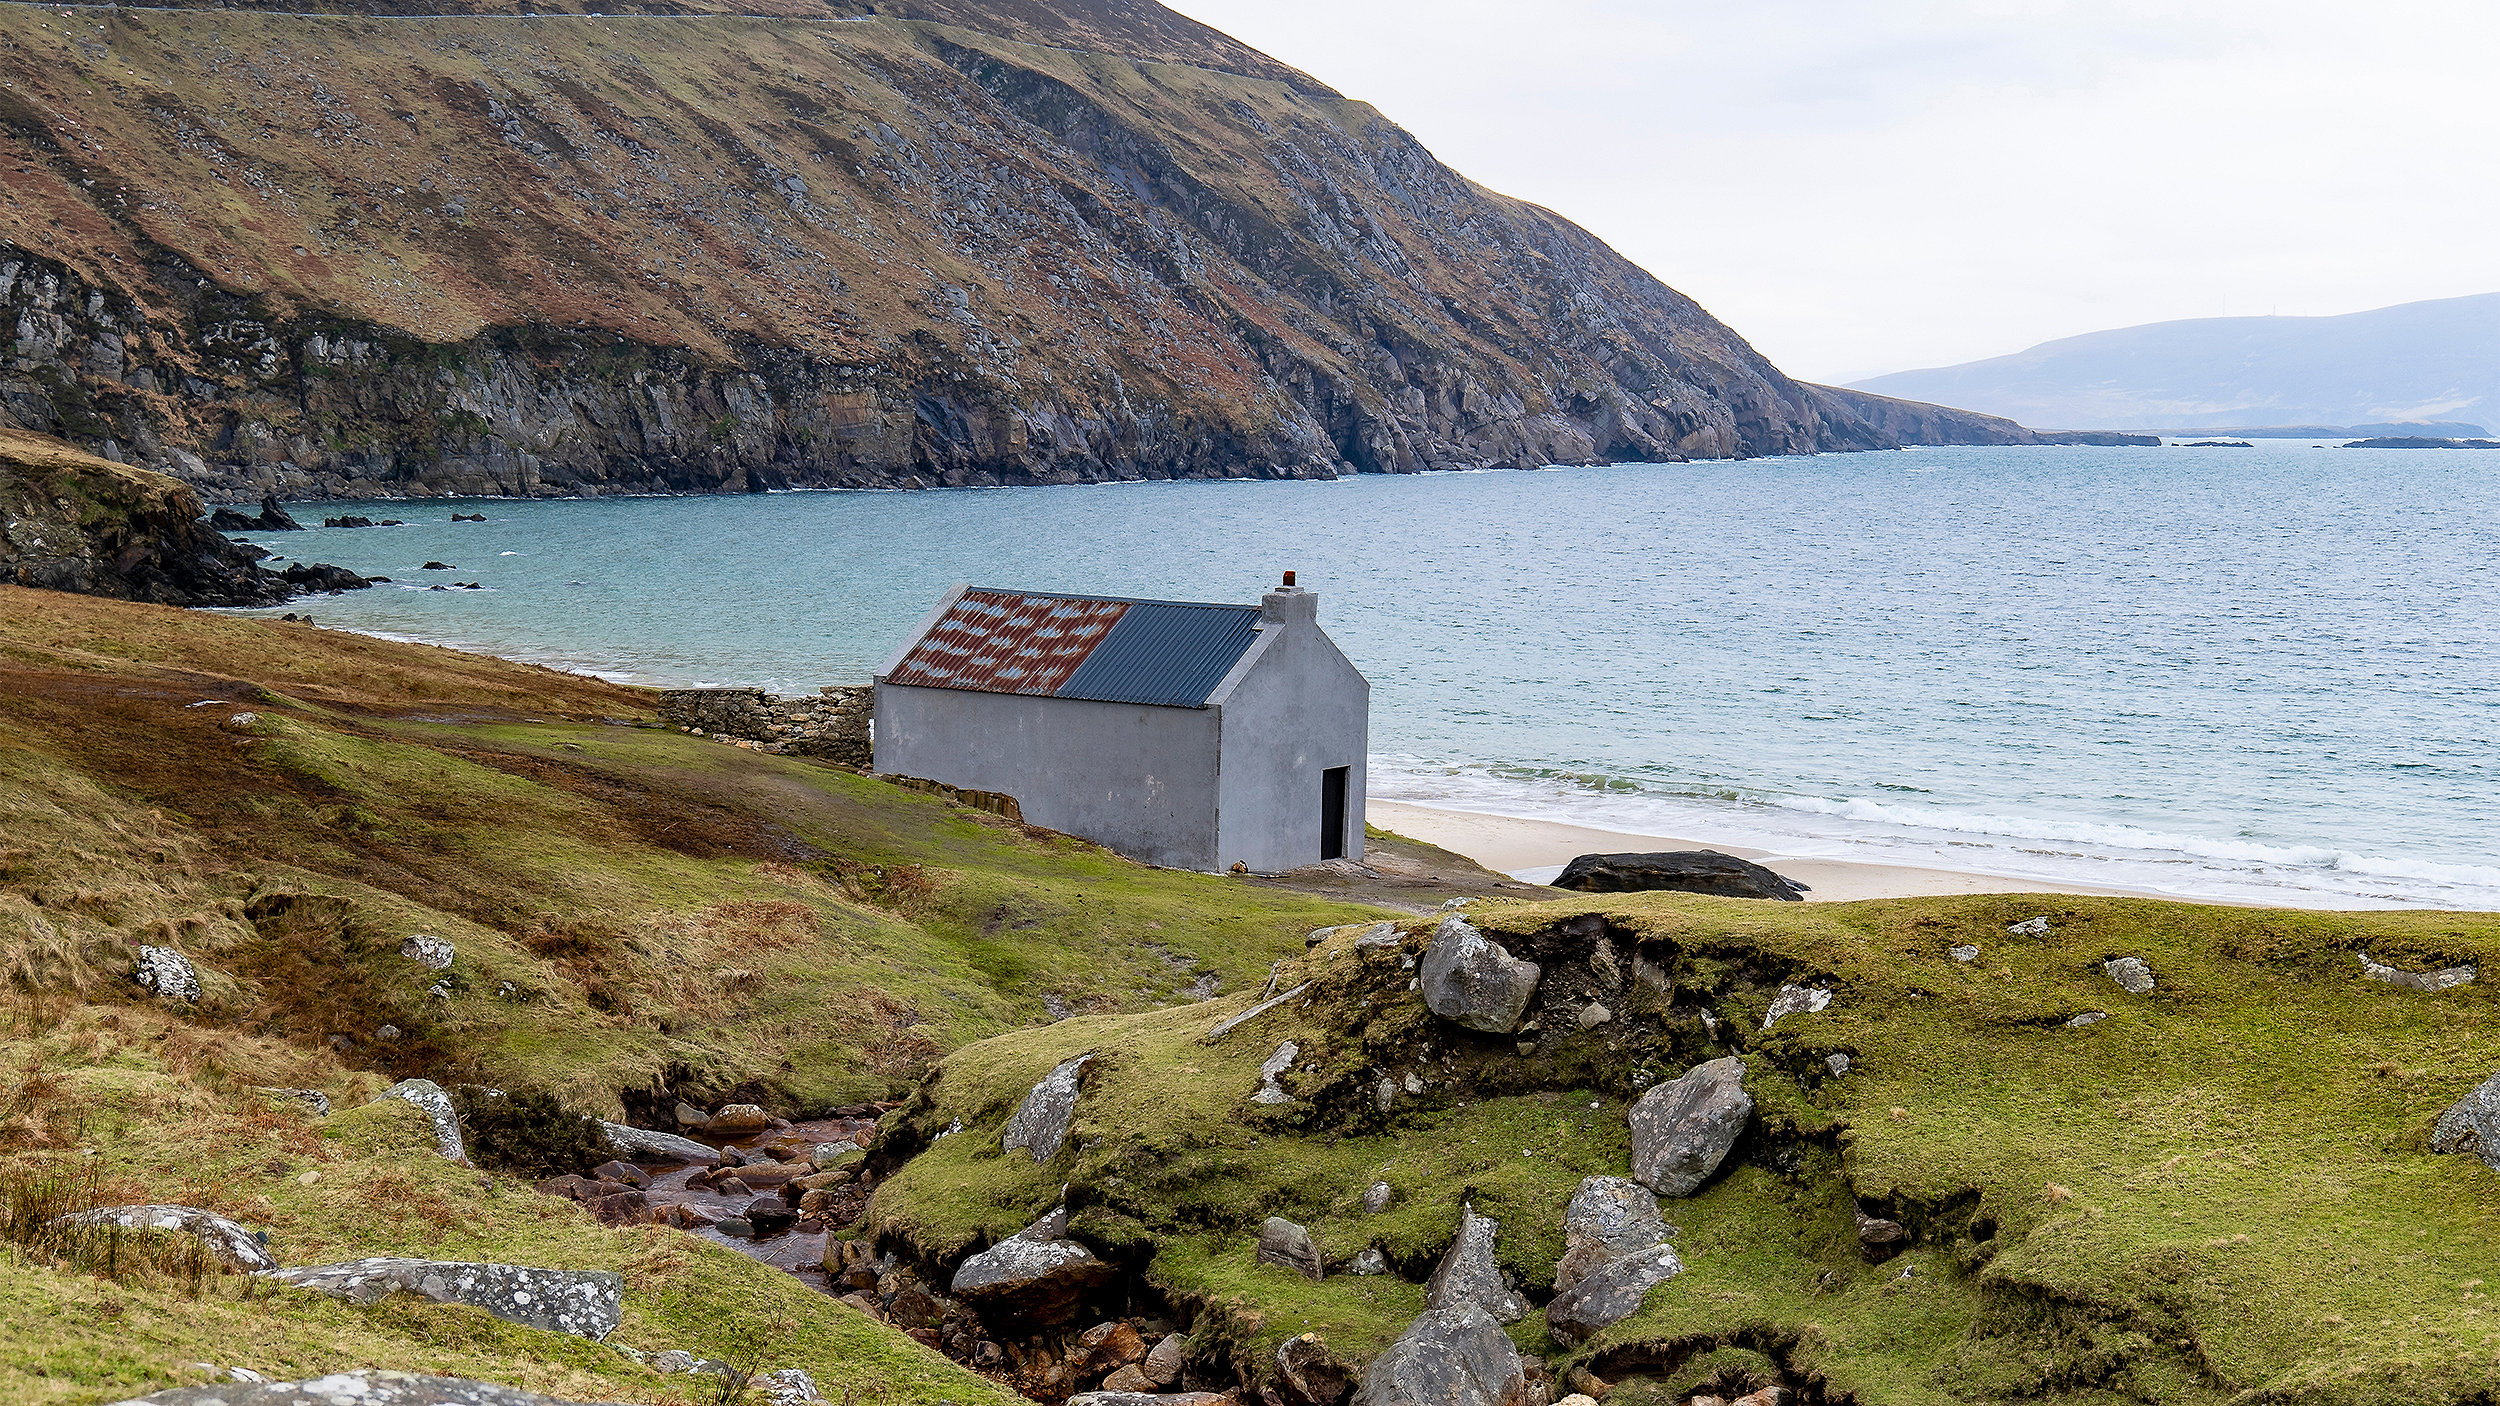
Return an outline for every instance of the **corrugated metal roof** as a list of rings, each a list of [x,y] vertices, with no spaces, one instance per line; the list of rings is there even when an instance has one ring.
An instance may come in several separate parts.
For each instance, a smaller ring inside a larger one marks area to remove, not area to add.
[[[888,683],[1167,706],[1200,707],[1256,638],[1260,607],[1147,601],[971,588],[930,627],[887,677]]]
[[[1257,607],[1135,602],[1058,692],[1058,696],[1102,701],[1181,706],[1201,706],[1255,639],[1261,612]]]

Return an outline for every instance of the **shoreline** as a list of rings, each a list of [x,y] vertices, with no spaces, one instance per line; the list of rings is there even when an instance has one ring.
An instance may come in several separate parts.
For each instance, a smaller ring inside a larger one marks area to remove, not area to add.
[[[1790,857],[1757,848],[1679,837],[1639,834],[1560,822],[1391,800],[1369,800],[1365,816],[1371,824],[1454,852],[1513,878],[1542,869],[1557,869],[1579,854],[1707,849],[1760,863],[1808,887],[1808,902],[1842,902],[1868,899],[1990,893],[2136,897],[2231,906],[2253,906],[2219,899],[2182,897],[2153,890],[2014,878],[1965,870],[1812,857]]]

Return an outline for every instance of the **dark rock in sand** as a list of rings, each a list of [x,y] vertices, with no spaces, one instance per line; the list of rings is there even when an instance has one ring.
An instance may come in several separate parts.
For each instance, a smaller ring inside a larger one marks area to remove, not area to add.
[[[1675,891],[1729,897],[1800,901],[1809,888],[1763,866],[1712,850],[1645,853],[1595,854],[1577,856],[1553,882],[1553,887],[1592,893]]]

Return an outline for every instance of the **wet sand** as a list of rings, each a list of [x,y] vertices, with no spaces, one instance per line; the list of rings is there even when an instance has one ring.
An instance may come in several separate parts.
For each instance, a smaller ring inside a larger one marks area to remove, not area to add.
[[[1760,863],[1808,887],[1810,902],[1978,893],[2038,893],[2167,897],[2150,891],[2013,878],[1954,870],[1817,858],[1785,857],[1769,851],[1688,838],[1634,834],[1563,823],[1437,808],[1375,799],[1367,805],[1369,823],[1451,851],[1504,874],[1556,868],[1580,854],[1707,849]]]

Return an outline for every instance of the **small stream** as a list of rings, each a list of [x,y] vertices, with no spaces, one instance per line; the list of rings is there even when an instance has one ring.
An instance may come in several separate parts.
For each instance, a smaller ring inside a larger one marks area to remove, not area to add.
[[[855,1221],[864,1210],[870,1188],[858,1179],[832,1190],[830,1203],[777,1233],[748,1236],[722,1233],[717,1224],[741,1222],[749,1206],[759,1197],[775,1196],[791,1178],[777,1178],[769,1184],[722,1190],[694,1184],[712,1170],[700,1163],[642,1163],[650,1183],[641,1190],[655,1217],[789,1273],[822,1291],[835,1292],[822,1263],[829,1233]],[[777,1163],[767,1148],[807,1148],[846,1141],[864,1145],[877,1127],[874,1117],[836,1117],[804,1121],[734,1136],[690,1132],[694,1139],[720,1148],[744,1163]],[[691,1222],[666,1217],[672,1207],[692,1213]],[[737,1168],[723,1165],[719,1177],[736,1176]],[[795,1192],[782,1195],[795,1204]]]

